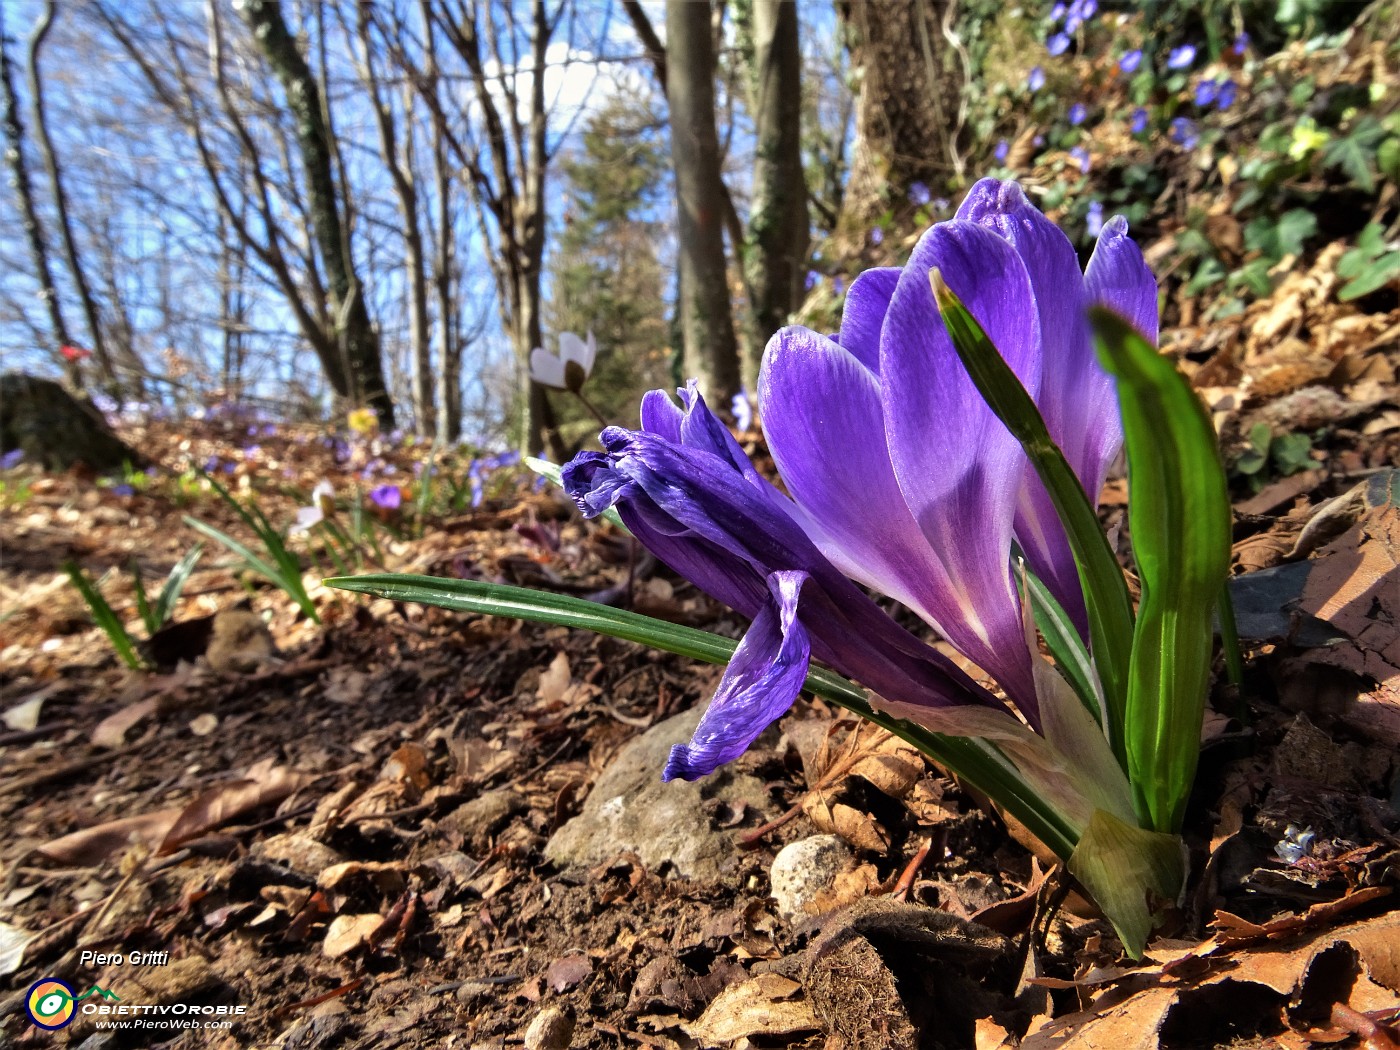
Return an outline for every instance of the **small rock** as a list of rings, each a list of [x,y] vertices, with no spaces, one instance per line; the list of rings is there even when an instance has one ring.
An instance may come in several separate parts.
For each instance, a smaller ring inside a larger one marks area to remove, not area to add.
[[[572,1014],[566,1007],[556,1005],[544,1008],[531,1022],[524,1033],[524,1042],[525,1050],[565,1050],[571,1043],[576,1021]]]
[[[780,915],[789,920],[806,918],[810,913],[809,906],[822,895],[831,891],[839,877],[854,866],[854,856],[843,841],[836,835],[817,835],[788,844],[775,857],[770,873],[771,894],[775,898]]]
[[[668,862],[680,876],[711,881],[721,879],[736,862],[739,852],[734,831],[714,828],[704,804],[714,798],[737,809],[742,803],[762,821],[773,815],[773,804],[761,779],[723,768],[698,782],[660,780],[672,745],[689,739],[702,713],[697,708],[661,722],[624,747],[599,777],[580,814],[562,826],[545,845],[545,856],[559,867],[590,866],[608,862],[624,852],[634,852],[651,871]]]
[[[250,855],[281,865],[296,873],[312,880],[316,879],[323,870],[344,862],[345,858],[332,848],[302,832],[288,832],[272,836],[255,843],[250,850]]]
[[[460,831],[465,842],[474,850],[481,850],[488,844],[487,840],[512,816],[524,810],[526,805],[520,795],[508,789],[501,789],[488,792],[462,805],[443,818],[439,825],[439,829]]]
[[[275,660],[275,649],[271,635],[261,618],[250,610],[234,608],[222,611],[214,616],[211,637],[205,655],[210,667],[222,674],[252,674]]]

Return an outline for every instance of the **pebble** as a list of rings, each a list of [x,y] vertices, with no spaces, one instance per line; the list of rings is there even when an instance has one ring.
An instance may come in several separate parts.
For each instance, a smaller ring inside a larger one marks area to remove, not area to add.
[[[834,835],[823,834],[792,842],[779,851],[770,869],[770,891],[776,901],[779,914],[788,920],[807,918],[809,914],[808,905],[821,894],[831,890],[837,878],[853,866],[854,858],[850,850],[840,838]]]
[[[565,1050],[571,1043],[576,1021],[572,1014],[567,1008],[555,1005],[546,1007],[531,1021],[523,1036],[525,1050]]]

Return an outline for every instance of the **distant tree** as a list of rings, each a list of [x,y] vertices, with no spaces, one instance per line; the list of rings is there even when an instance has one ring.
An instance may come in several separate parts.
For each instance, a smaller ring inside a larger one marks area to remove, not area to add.
[[[658,258],[665,231],[660,212],[667,162],[662,123],[648,94],[622,88],[586,119],[580,147],[561,162],[565,204],[563,228],[550,257],[553,295],[546,312],[551,332],[595,333],[600,353],[587,388],[588,397],[609,420],[634,424],[640,393],[669,383],[665,289],[667,276]],[[562,433],[571,443],[598,430],[595,419],[571,398],[559,398],[556,407]]]
[[[305,173],[310,220],[328,279],[329,304],[334,316],[334,331],[347,367],[351,395],[375,410],[382,428],[393,428],[395,411],[385,383],[379,336],[369,318],[365,292],[358,277],[349,243],[347,209],[333,167],[334,142],[318,82],[283,18],[280,0],[242,0],[240,9],[251,30],[254,41],[285,90],[285,102],[294,119],[296,139]]]
[[[742,386],[724,250],[723,227],[727,197],[721,177],[720,152],[715,119],[715,60],[709,3],[667,0],[665,69],[678,214],[680,303],[679,312],[684,343],[683,358],[686,375],[698,377],[703,392],[719,409],[727,411],[729,400]]]
[[[760,355],[768,340],[788,319],[801,302],[809,234],[808,195],[802,163],[802,70],[797,5],[787,0],[750,0],[742,6],[749,46],[749,106],[754,125],[753,187],[743,255],[749,303],[747,349],[743,380],[751,391],[755,386]]]
[[[847,40],[852,73],[861,84],[856,108],[856,140],[839,226],[849,235],[862,236],[868,223],[886,210],[891,195],[902,196],[915,181],[935,183],[960,166],[956,149],[958,80],[945,60],[947,52],[942,22],[952,0],[838,0],[837,9]]]

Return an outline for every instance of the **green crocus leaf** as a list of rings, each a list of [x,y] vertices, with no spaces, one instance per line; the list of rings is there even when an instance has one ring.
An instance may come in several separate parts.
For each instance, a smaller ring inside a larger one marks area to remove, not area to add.
[[[1078,570],[1089,618],[1090,638],[1109,718],[1105,730],[1121,762],[1125,760],[1121,731],[1125,709],[1133,636],[1133,610],[1124,575],[1090,501],[1064,455],[1052,439],[1034,401],[979,324],[935,269],[930,276],[935,298],[952,343],[983,399],[1021,444],[1051,498],[1067,536]]]
[[[1129,524],[1141,585],[1141,599],[1134,633],[1124,729],[1130,779],[1140,821],[1157,831],[1178,832],[1197,764],[1201,726],[1213,655],[1213,614],[1224,590],[1230,555],[1232,518],[1225,477],[1210,419],[1185,377],[1126,321],[1111,311],[1094,307],[1090,314],[1100,361],[1117,380],[1129,475]]]

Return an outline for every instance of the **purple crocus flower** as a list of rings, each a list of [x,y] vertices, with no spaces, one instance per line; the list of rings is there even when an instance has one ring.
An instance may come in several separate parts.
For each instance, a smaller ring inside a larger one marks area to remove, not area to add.
[[[121,483],[112,487],[112,494],[123,497],[131,497],[135,495],[135,489],[131,484]]]
[[[994,150],[994,157],[1000,164],[1005,162],[1009,154],[1009,142],[1004,138],[999,140]]]
[[[10,470],[15,468],[24,458],[24,452],[21,448],[16,448],[0,456],[0,470]]]
[[[1248,48],[1250,41],[1250,37],[1247,32],[1241,31],[1234,40],[1232,47],[1233,53],[1238,56],[1242,56]]]
[[[1133,134],[1143,134],[1147,129],[1149,120],[1146,108],[1138,107],[1133,112],[1130,122],[1130,129]]]
[[[1062,2],[1057,2],[1052,7],[1049,16],[1052,22],[1058,22],[1066,15],[1068,8],[1066,4]]]
[[[869,237],[870,241],[873,245],[878,246],[884,241],[884,232],[882,228],[877,226],[872,228],[869,232]]]
[[[1083,146],[1076,146],[1069,151],[1070,156],[1077,161],[1081,173],[1087,174],[1091,168],[1091,157],[1087,148]]]
[[[1027,87],[1032,92],[1038,92],[1045,86],[1046,80],[1044,69],[1040,66],[1036,66],[1031,69],[1027,79]]]
[[[1120,59],[1118,65],[1120,71],[1125,74],[1130,74],[1136,71],[1139,67],[1142,61],[1143,53],[1141,49],[1133,49],[1124,54]]]
[[[731,412],[734,416],[736,429],[743,434],[749,431],[753,423],[753,411],[752,402],[746,390],[742,389],[731,398]]]
[[[1196,56],[1196,49],[1193,45],[1187,44],[1173,49],[1170,53],[1166,64],[1168,69],[1175,71],[1188,68],[1194,63]]]
[[[820,273],[814,270],[809,270],[805,276],[804,285],[805,289],[809,291],[813,289],[820,281],[821,277]]]
[[[844,280],[838,276],[832,276],[831,281],[833,295],[839,297],[843,294],[845,286]]]
[[[1185,149],[1193,149],[1199,141],[1199,135],[1194,121],[1186,117],[1177,117],[1172,120],[1169,126],[1169,138]]]
[[[1061,32],[1051,36],[1047,42],[1047,51],[1052,56],[1058,56],[1063,54],[1069,49],[1071,41],[1069,36],[1065,33]]]
[[[402,504],[402,491],[397,485],[385,484],[372,489],[369,493],[369,497],[374,504],[382,510],[390,511],[397,510]]]
[[[1217,100],[1219,92],[1219,86],[1213,78],[1201,82],[1196,86],[1194,97],[1195,104],[1199,107],[1208,107]]]
[[[1089,203],[1086,215],[1086,231],[1090,237],[1097,237],[1101,234],[1104,223],[1104,206],[1102,201],[1096,199]]]
[[[1018,444],[982,400],[956,355],[933,298],[929,275],[935,267],[981,323],[1033,396],[1086,491],[1096,494],[1122,440],[1113,385],[1095,359],[1087,318],[1090,303],[1108,304],[1156,341],[1156,286],[1120,216],[1107,221],[1085,274],[1068,237],[1031,205],[1017,183],[986,179],[974,186],[953,220],[937,224],[919,240],[906,267],[869,269],[852,283],[836,340],[797,326],[782,329],[767,346],[757,400],[787,496],[762,478],[692,386],[681,392],[682,409],[656,390],[643,399],[640,431],[609,427],[601,436],[605,452],[583,452],[563,469],[564,486],[588,517],[615,506],[634,535],[667,565],[753,620],[690,744],[674,748],[664,776],[695,779],[741,753],[796,697],[813,656],[873,690],[887,708],[945,730],[953,714],[1008,717],[992,697],[937,652],[897,625],[856,586],[860,583],[906,604],[995,679],[1031,727],[1040,725],[1040,710],[1011,562],[1012,541],[1084,631],[1085,615],[1074,562],[1052,506]]]
[[[1087,116],[1087,107],[1082,103],[1076,102],[1069,109],[1067,115],[1068,122],[1073,126],[1077,126],[1083,123]]]
[[[1216,100],[1217,108],[1222,111],[1229,110],[1237,99],[1238,87],[1237,83],[1231,79],[1226,79],[1220,84]]]
[[[931,194],[927,185],[921,181],[916,181],[909,187],[908,194],[909,201],[917,207],[921,207],[928,204],[931,198]]]

